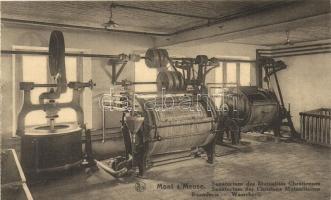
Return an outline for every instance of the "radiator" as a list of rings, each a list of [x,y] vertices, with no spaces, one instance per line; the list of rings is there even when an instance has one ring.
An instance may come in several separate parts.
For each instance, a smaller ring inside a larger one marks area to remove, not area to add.
[[[300,113],[300,124],[301,138],[307,142],[308,143],[317,144],[331,147],[330,137],[331,131],[331,109],[329,108],[321,108],[319,109],[318,109]]]

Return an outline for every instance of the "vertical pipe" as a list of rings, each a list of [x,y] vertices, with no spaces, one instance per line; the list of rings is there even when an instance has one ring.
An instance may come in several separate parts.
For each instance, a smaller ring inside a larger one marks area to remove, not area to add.
[[[102,105],[101,104],[102,108],[102,143],[106,142],[105,141],[105,107]]]
[[[324,141],[323,139],[322,144],[326,144],[328,143],[327,140],[327,133],[326,135],[327,131],[326,128],[327,123],[327,119],[323,117],[321,119],[322,123],[321,121],[321,134],[323,135]]]
[[[302,112],[301,115],[300,115],[302,119],[302,127],[301,125],[302,129],[300,132],[301,132],[301,139],[304,139],[305,137],[305,128],[306,124],[305,121],[305,117]]]
[[[313,143],[316,143],[317,141],[316,126],[316,120],[317,118],[316,117],[312,117],[313,123]]]
[[[312,138],[312,133],[311,135],[312,129],[311,131],[312,127],[311,120],[311,116],[308,116],[309,126],[309,130],[308,128],[309,134],[308,141],[310,142]]]
[[[321,117],[317,116],[315,116],[316,120],[316,135],[317,133],[316,138],[316,143],[320,143],[321,141],[321,133],[319,124],[320,124]]]
[[[318,124],[317,122],[318,130],[317,129],[318,136],[318,143],[322,143],[323,142],[321,128],[321,124],[322,116],[321,116],[319,117],[318,118]]]
[[[314,144],[316,142],[316,138],[315,127],[315,120],[316,118],[315,117],[311,117],[312,125],[312,132],[311,132],[313,136],[312,141]]]
[[[306,126],[306,138],[304,139],[309,140],[309,116],[305,114]]]
[[[326,134],[328,138],[327,139],[327,144],[331,144],[330,139],[331,135],[330,137],[330,131],[331,133],[330,128],[331,128],[330,125],[331,123],[330,122],[331,120],[330,119],[326,119],[327,123],[326,124]]]

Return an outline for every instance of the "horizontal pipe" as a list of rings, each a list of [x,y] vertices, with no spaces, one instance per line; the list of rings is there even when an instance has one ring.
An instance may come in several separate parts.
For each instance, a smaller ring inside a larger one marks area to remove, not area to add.
[[[130,82],[130,85],[134,85],[145,84],[155,84],[158,82]],[[122,82],[116,82],[115,85],[122,85]]]
[[[65,56],[80,57],[93,57],[106,58],[115,59],[119,59],[120,57],[119,55],[115,55],[97,54],[92,54],[74,53],[65,53]],[[4,54],[10,54],[8,55],[16,54],[14,55],[18,54],[35,55],[50,55],[49,52],[41,51],[24,51],[18,50],[20,51],[8,50],[1,50],[1,55]]]
[[[282,50],[295,49],[300,48],[315,47],[320,46],[331,45],[331,43],[317,43],[319,44],[304,45],[298,46],[286,47],[282,48],[270,49],[257,49],[258,52],[267,51],[277,51]]]
[[[133,82],[133,84],[156,84],[158,82]]]
[[[61,84],[35,84],[34,82],[33,87],[57,87]]]
[[[211,89],[220,89],[227,88],[229,87],[219,86],[214,86],[212,87],[208,87]],[[234,85],[233,87],[235,87]]]
[[[291,53],[302,52],[306,52],[310,51],[311,52],[321,50],[331,50],[331,46],[327,46],[329,47],[319,47],[315,48],[303,49],[298,49],[286,51],[270,52],[260,53],[260,55],[269,55],[282,54]]]
[[[234,59],[229,59],[219,58],[215,58],[220,62],[234,62],[249,63],[254,63],[257,61],[253,60],[248,60]]]
[[[237,85],[237,83],[222,83],[212,82],[208,82],[207,85]]]
[[[69,28],[78,29],[95,31],[112,32],[127,33],[144,35],[157,36],[171,36],[171,34],[167,33],[159,33],[136,31],[123,30],[113,29],[109,29],[94,27],[85,26],[73,25],[56,23],[46,22],[35,21],[16,19],[4,18],[0,18],[1,23],[14,23],[23,24],[36,25],[47,26],[65,28]]]
[[[255,60],[249,60],[239,59],[235,59],[219,58],[215,58],[220,62],[235,62],[250,63],[254,63],[257,61]],[[171,57],[172,60],[176,61],[176,60],[180,61],[187,60],[193,60],[194,63],[195,59],[186,57],[187,58],[183,57],[180,58],[176,57],[178,58],[174,57]]]
[[[100,54],[94,54],[76,53],[65,53],[65,56],[80,57],[104,58],[115,59],[120,59],[120,56],[118,55]],[[49,53],[44,51],[31,51],[13,50],[1,50],[1,55],[4,54],[9,54],[7,55],[16,54],[37,55],[49,55]],[[233,59],[217,58],[216,58],[219,62],[244,62],[253,63],[256,61],[254,60]],[[191,58],[181,58],[171,57],[171,59],[176,60],[182,60],[193,59]],[[142,55],[141,59],[145,59],[144,55],[143,57]]]
[[[272,56],[270,57],[274,58],[288,57],[295,56],[309,55],[320,54],[331,53],[331,51],[321,51],[319,52],[311,52],[307,53],[291,54],[283,55]]]

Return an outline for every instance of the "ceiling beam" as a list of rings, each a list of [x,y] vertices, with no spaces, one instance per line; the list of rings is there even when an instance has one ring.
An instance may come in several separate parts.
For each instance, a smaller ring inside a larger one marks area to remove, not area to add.
[[[167,37],[158,37],[155,42],[155,47],[163,47],[172,46],[178,44],[201,41],[199,42],[222,42],[235,39],[276,31],[290,30],[294,28],[311,25],[314,25],[323,23],[329,27],[330,27],[330,16],[329,1],[319,1],[319,3],[306,1],[295,2],[283,7],[274,7],[276,8],[263,11],[244,17],[220,22],[210,26],[184,32]]]
[[[182,13],[178,13],[166,11],[158,10],[147,8],[137,7],[133,6],[125,5],[114,3],[112,4],[111,4],[113,8],[119,7],[120,8],[130,9],[146,11],[149,12],[160,13],[168,15],[180,16],[185,17],[201,19],[209,20],[216,19],[216,18],[201,16],[193,15]]]
[[[277,7],[284,6],[289,4],[293,2],[274,2],[264,6],[250,9],[248,9],[238,12],[227,15],[222,16],[217,18],[213,20],[209,20],[207,23],[190,27],[183,29],[180,30],[176,32],[172,33],[172,35],[174,35],[185,32],[211,26],[217,24],[219,24],[223,22],[241,17],[245,17],[256,13]]]

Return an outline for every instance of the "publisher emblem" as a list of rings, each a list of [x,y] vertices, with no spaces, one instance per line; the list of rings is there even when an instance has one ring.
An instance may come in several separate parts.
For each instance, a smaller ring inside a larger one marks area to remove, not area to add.
[[[142,192],[146,190],[146,184],[144,182],[138,181],[135,185],[135,190],[138,192]]]

